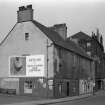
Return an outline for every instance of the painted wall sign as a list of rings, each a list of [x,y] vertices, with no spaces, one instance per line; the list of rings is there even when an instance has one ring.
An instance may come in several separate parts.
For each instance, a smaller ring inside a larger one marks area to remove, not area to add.
[[[31,55],[33,56],[24,56],[26,57],[22,56],[17,56],[9,57],[9,76],[28,76],[43,77],[44,75],[44,55],[33,55],[35,56]]]

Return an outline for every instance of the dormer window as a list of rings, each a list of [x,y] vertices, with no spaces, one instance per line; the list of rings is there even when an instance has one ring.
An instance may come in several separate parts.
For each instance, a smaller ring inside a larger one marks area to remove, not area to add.
[[[29,33],[25,33],[25,40],[29,40]]]

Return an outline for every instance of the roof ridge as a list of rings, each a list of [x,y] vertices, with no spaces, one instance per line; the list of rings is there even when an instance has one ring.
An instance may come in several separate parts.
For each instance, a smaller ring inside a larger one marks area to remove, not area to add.
[[[9,32],[0,43],[0,46],[3,44],[10,34],[17,24],[17,22]]]
[[[69,38],[73,38],[80,37],[82,38],[85,37],[89,39],[91,38],[91,36],[84,32],[80,31],[81,32],[78,32],[70,36]]]

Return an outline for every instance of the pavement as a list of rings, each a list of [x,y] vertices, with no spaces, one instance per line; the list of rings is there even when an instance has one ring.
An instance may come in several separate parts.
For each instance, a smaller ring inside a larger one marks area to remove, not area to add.
[[[8,104],[4,104],[7,105],[46,105],[50,104],[59,103],[70,101],[77,100],[84,98],[89,98],[87,97],[93,96],[93,97],[101,95],[105,95],[105,90],[103,90],[96,92],[95,95],[91,94],[87,94],[78,96],[69,97],[57,99],[48,99],[40,100],[30,101],[18,103]]]
[[[105,95],[105,90],[101,90],[97,92],[96,91],[95,96]]]

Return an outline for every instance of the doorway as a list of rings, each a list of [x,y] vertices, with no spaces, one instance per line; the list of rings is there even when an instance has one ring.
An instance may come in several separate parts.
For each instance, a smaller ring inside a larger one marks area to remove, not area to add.
[[[70,93],[69,89],[70,85],[68,81],[67,84],[67,93],[66,93],[68,97],[69,95],[69,91]]]

